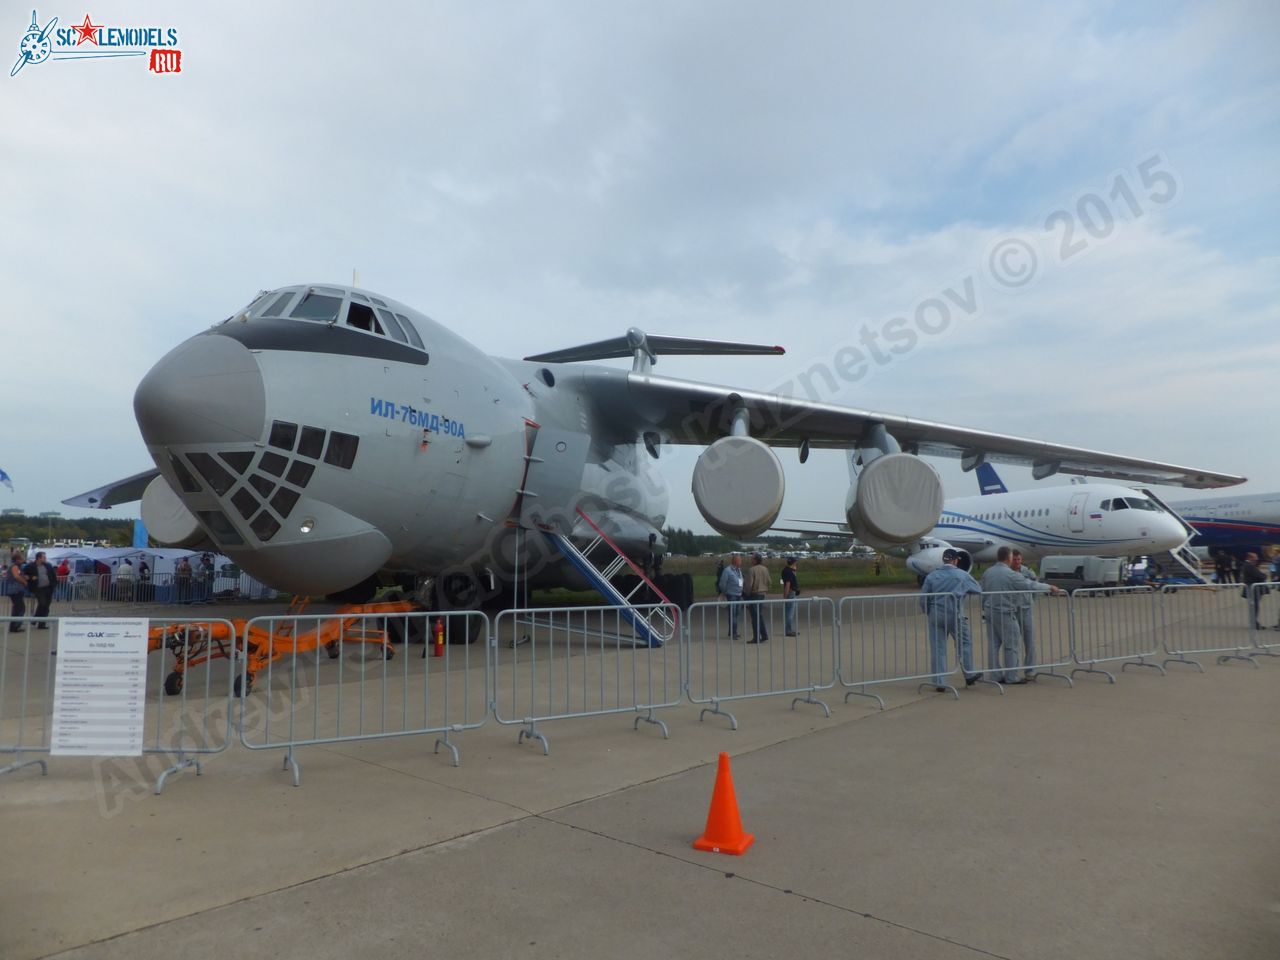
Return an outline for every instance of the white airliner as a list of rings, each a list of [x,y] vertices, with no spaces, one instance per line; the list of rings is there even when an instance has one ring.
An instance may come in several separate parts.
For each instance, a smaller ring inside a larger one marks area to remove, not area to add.
[[[1112,484],[1078,483],[1013,492],[1006,491],[987,463],[981,466],[978,475],[984,490],[992,491],[998,483],[1000,491],[946,500],[937,525],[917,542],[903,546],[892,552],[907,552],[906,567],[921,578],[939,567],[946,548],[961,552],[960,568],[968,569],[972,563],[993,563],[1000,546],[1016,547],[1032,565],[1045,556],[1058,555],[1130,557],[1176,551],[1196,532],[1152,493]],[[820,532],[807,526],[802,528],[776,527],[780,530]],[[837,524],[843,532],[850,533],[847,525]]]
[[[948,547],[965,551],[974,562],[994,563],[999,546],[1007,545],[1020,550],[1031,564],[1048,555],[1090,555],[1124,557],[1175,551],[1195,532],[1150,492],[1109,484],[1083,483],[1007,493],[948,499],[937,525],[908,558],[907,567],[922,577],[941,564],[941,552]]]
[[[214,546],[258,579],[284,591],[362,601],[388,580],[418,586],[428,576],[460,605],[472,603],[486,580],[588,582],[605,592],[612,563],[586,562],[579,553],[602,537],[616,552],[635,557],[660,540],[668,502],[665,483],[656,468],[663,448],[672,443],[704,446],[691,477],[695,501],[710,526],[732,537],[752,537],[773,525],[783,500],[786,477],[773,447],[798,448],[800,464],[815,447],[855,450],[863,467],[846,498],[846,518],[859,539],[887,547],[916,543],[937,525],[943,506],[941,478],[923,456],[957,457],[970,470],[986,461],[1026,465],[1040,479],[1056,473],[1204,488],[1240,483],[1240,476],[821,402],[652,374],[660,354],[779,354],[782,348],[646,335],[633,327],[626,335],[520,360],[493,358],[424,313],[368,290],[336,285],[295,285],[262,292],[242,311],[183,342],[156,363],[137,388],[133,408],[155,468],[63,502],[99,508],[142,498],[142,514],[153,537],[169,546]],[[1158,510],[1134,508],[1135,525],[1115,537],[1154,541],[1165,518]],[[833,370],[819,366],[804,376],[833,394],[844,387]],[[1060,520],[1063,539],[1077,520],[1096,539],[1108,539],[1082,505],[1074,521]],[[630,371],[582,361],[630,357]],[[839,370],[858,362],[859,350],[845,345]]]

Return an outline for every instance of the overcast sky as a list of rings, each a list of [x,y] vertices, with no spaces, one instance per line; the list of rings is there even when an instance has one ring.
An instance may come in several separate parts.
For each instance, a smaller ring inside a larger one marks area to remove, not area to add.
[[[145,58],[46,61],[0,79],[4,397],[0,459],[16,490],[0,489],[0,507],[61,510],[59,500],[150,466],[130,405],[137,381],[171,347],[247,303],[258,290],[292,283],[352,281],[413,305],[494,353],[515,357],[642,328],[646,331],[784,344],[785,358],[666,358],[654,372],[768,390],[893,329],[900,350],[820,399],[1249,475],[1249,493],[1279,489],[1280,294],[1280,10],[1275,3],[1131,4],[758,3],[734,2],[265,4],[120,3],[92,6],[93,24],[178,28],[182,74],[149,74]],[[784,450],[789,490],[782,516],[839,519],[847,482],[839,454],[817,452],[803,468]],[[706,531],[688,489],[695,450],[664,458],[674,524]],[[31,6],[3,3],[0,27],[15,59]],[[940,462],[950,496],[976,493],[974,478]],[[38,7],[70,28],[85,8]],[[1031,485],[1027,470],[1003,469],[1011,488]]]

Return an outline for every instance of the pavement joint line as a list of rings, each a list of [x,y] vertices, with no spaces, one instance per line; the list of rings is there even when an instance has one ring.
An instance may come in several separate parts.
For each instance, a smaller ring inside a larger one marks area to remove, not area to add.
[[[498,799],[470,790],[390,765],[379,761],[357,756],[333,748],[321,747],[327,752],[335,756],[376,767],[391,773],[408,777],[419,782],[451,790],[463,795],[491,802],[518,811],[526,816],[537,816],[536,811],[529,810],[509,801]]]
[[[886,925],[897,929],[971,951],[998,960],[1011,960],[1015,959],[985,949],[958,941],[887,918],[839,904],[792,889],[783,888],[771,883],[733,871],[727,871],[720,865],[691,859],[578,825],[556,821],[540,815],[534,817],[557,826],[564,827],[606,840],[618,843],[690,866],[744,881],[785,896],[795,896],[813,903]]]
[[[108,943],[171,924],[189,920],[197,916],[251,902],[293,890],[415,853],[419,853],[498,830],[529,818],[525,817],[506,821],[462,833],[436,841],[405,849],[356,864],[336,869],[320,875],[289,883],[265,892],[248,895],[193,911],[187,914],[156,921],[107,937],[91,940],[62,949],[55,953],[42,955],[34,960],[54,960],[73,951]]]

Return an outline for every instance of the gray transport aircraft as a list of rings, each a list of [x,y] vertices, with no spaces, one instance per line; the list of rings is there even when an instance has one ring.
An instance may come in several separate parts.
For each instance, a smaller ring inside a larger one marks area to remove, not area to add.
[[[517,360],[490,357],[451,330],[410,307],[360,288],[302,284],[263,292],[238,313],[181,343],[156,363],[137,388],[133,409],[155,468],[63,502],[101,508],[138,499],[150,535],[166,545],[216,548],[258,579],[284,591],[357,602],[369,599],[381,582],[415,588],[432,578],[439,606],[468,606],[500,596],[514,582],[602,587],[624,563],[660,546],[669,496],[657,466],[668,444],[704,445],[690,478],[697,507],[710,526],[732,537],[750,538],[771,527],[784,500],[785,472],[773,448],[794,448],[803,464],[814,447],[852,450],[860,466],[846,497],[846,520],[859,541],[885,549],[917,542],[936,527],[943,509],[942,480],[922,456],[958,457],[967,471],[987,461],[1029,466],[1038,479],[1057,473],[1196,488],[1236,485],[1239,476],[762,392],[655,375],[652,367],[662,354],[781,354],[782,348],[647,335],[633,328],[619,337]],[[810,384],[835,393],[841,386],[830,371],[815,367]],[[588,548],[604,542],[609,564],[585,558]],[[630,371],[588,361],[630,357]]]

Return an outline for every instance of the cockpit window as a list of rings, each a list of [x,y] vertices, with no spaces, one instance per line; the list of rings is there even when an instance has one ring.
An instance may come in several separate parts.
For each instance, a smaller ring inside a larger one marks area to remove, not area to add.
[[[336,322],[343,302],[341,297],[329,296],[312,291],[307,294],[293,311],[290,317],[297,319],[330,322]]]
[[[1111,499],[1105,499],[1101,501],[1099,509],[1102,511],[1110,511],[1112,503]]]
[[[1128,505],[1124,498],[1115,498],[1112,503],[1112,510],[1115,511],[1127,509]]]
[[[263,309],[273,298],[275,292],[269,291],[262,291],[252,303],[240,313],[255,317],[260,316]]]
[[[349,306],[346,323],[350,326],[380,335],[384,335],[383,329],[376,318],[373,310],[370,306],[352,301]]]
[[[410,342],[419,349],[425,349],[424,345],[421,339],[413,325],[405,316],[398,313],[394,315],[396,320],[400,322],[409,338]]]
[[[1159,508],[1151,501],[1144,498],[1126,498],[1126,501],[1130,508],[1151,511],[1158,511]]]
[[[288,307],[295,295],[295,291],[288,291],[277,296],[273,295],[262,307],[261,311],[253,316],[284,317]]]
[[[377,314],[383,325],[393,338],[401,342],[407,342],[407,338],[399,323],[390,312],[384,309],[378,309]]]

